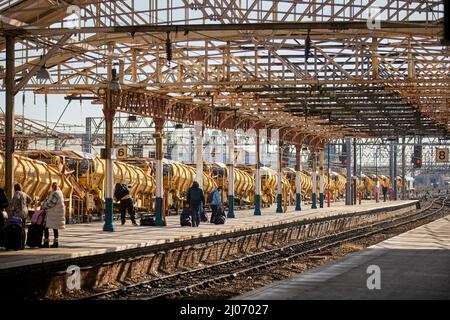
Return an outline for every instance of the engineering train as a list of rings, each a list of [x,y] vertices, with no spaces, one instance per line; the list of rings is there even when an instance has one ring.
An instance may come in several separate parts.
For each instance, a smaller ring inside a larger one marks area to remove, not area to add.
[[[53,182],[58,182],[66,199],[67,217],[68,222],[84,222],[102,216],[104,205],[105,160],[89,154],[72,151],[55,151],[32,150],[17,152],[14,157],[14,181],[22,184],[25,192],[31,196],[35,210],[49,193]],[[114,181],[127,185],[137,209],[143,211],[154,211],[155,195],[155,160],[150,158],[130,158],[123,161],[114,161]],[[188,189],[196,179],[196,165],[163,159],[163,170],[164,209],[168,212],[178,212],[183,206]],[[242,207],[254,205],[255,187],[255,165],[236,165],[234,171],[234,193],[235,205]],[[229,191],[229,167],[222,163],[204,163],[203,189],[206,194],[219,186],[223,186],[222,198],[227,206]],[[268,207],[277,202],[278,173],[271,168],[261,166],[261,207]],[[358,192],[366,199],[374,199],[376,182],[380,186],[390,186],[390,177],[381,175],[353,177]],[[331,171],[329,175],[324,174],[324,190],[329,193],[332,201],[337,201],[345,196],[346,178],[345,173]],[[283,168],[282,185],[282,195],[284,211],[290,205],[294,205],[296,192],[295,183],[296,171],[291,168]],[[303,201],[310,201],[313,187],[310,169],[301,171],[301,194]],[[4,172],[4,156],[0,152],[0,172]],[[397,189],[401,190],[402,182],[401,177],[397,177]],[[319,195],[319,177],[317,176],[316,194]],[[4,186],[4,177],[0,174],[0,187]]]

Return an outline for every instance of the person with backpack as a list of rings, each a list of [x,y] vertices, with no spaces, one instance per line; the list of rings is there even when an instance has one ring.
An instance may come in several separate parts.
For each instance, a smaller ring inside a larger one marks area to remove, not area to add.
[[[22,186],[19,182],[14,185],[14,194],[9,204],[8,211],[8,225],[5,230],[5,236],[6,238],[5,247],[12,249],[24,249],[26,236],[25,231],[25,225],[28,218],[28,206],[32,203],[32,199],[24,192],[22,190]]]
[[[211,218],[210,222],[213,223],[215,222],[215,219],[217,215],[218,207],[222,205],[221,194],[221,192],[223,188],[224,187],[220,186],[219,187],[215,189],[211,192],[208,195],[208,202],[210,205],[212,211]]]
[[[200,218],[201,210],[203,210],[203,205],[205,202],[203,191],[199,186],[199,183],[196,181],[194,181],[192,186],[189,189],[187,193],[187,201],[192,211],[192,227],[198,227],[200,223]]]
[[[131,198],[130,192],[127,187],[127,185],[123,184],[117,183],[115,187],[114,197],[116,201],[120,201],[121,224],[124,225],[126,221],[126,211],[128,210],[129,215],[133,225],[137,227],[137,224],[135,218],[135,210],[133,205],[133,201]]]
[[[45,210],[45,220],[44,239],[43,248],[49,248],[49,229],[53,229],[54,240],[51,246],[53,248],[59,248],[59,229],[65,229],[65,217],[66,209],[64,201],[64,196],[61,190],[56,182],[52,182],[52,190],[49,194],[47,198],[41,206],[41,210]]]
[[[26,193],[22,191],[22,186],[19,182],[14,185],[14,194],[9,205],[9,212],[8,217],[15,216],[22,218],[23,225],[28,217],[28,206],[31,204],[32,200]]]

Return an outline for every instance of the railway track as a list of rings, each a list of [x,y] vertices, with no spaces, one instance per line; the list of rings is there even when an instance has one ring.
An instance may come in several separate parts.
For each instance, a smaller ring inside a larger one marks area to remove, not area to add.
[[[257,253],[236,259],[226,261],[196,269],[177,273],[149,280],[80,298],[80,300],[111,299],[127,299],[146,300],[167,298],[177,295],[182,295],[198,288],[203,288],[209,285],[234,278],[240,275],[267,268],[279,264],[287,262],[301,256],[305,256],[319,252],[341,244],[345,242],[353,241],[421,220],[438,215],[450,205],[450,196],[445,195],[433,199],[430,205],[419,211],[393,218],[387,221],[378,222],[368,226],[358,227],[350,230],[300,242]]]

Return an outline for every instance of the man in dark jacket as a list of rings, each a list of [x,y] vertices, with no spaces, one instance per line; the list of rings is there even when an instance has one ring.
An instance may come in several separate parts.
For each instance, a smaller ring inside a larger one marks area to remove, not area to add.
[[[137,227],[137,224],[135,218],[135,212],[132,199],[129,191],[126,185],[124,184],[117,183],[115,187],[114,197],[116,201],[120,201],[120,205],[121,221],[122,225],[124,225],[126,220],[126,211],[128,210],[129,215],[133,225]]]
[[[192,186],[188,191],[187,194],[187,201],[192,210],[192,226],[198,227],[200,223],[200,211],[203,207],[203,205],[205,202],[203,191],[200,187],[199,189],[199,183],[195,180]]]

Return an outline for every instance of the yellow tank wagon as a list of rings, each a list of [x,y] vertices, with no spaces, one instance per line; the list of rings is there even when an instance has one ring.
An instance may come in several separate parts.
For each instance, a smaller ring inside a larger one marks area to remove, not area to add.
[[[363,187],[362,188],[362,196],[365,200],[366,199],[372,198],[374,193],[376,182],[373,177],[369,176],[367,176],[363,174],[361,178],[362,180]]]
[[[164,159],[164,161],[167,172],[163,172],[165,177],[168,173],[172,177],[166,180],[171,183],[167,188],[165,183],[165,190],[167,189],[168,194],[171,195],[172,199],[168,198],[168,208],[175,208],[178,213],[178,208],[182,208],[182,204],[187,198],[187,191],[192,185],[196,178],[196,170],[195,165],[188,165],[180,162]],[[211,191],[217,187],[217,184],[208,172],[204,170],[203,175],[203,190],[205,194]]]
[[[403,183],[402,182],[403,180],[401,176],[397,176],[396,180],[397,188],[397,194],[399,195],[401,194],[402,186]]]
[[[253,174],[238,168],[234,168],[234,195],[235,201],[239,203],[240,205],[245,204],[254,204],[255,179]],[[215,180],[218,186],[223,186],[222,198],[224,203],[228,204],[228,200],[229,176],[229,167],[222,163],[215,163],[207,165],[207,166],[212,178]]]
[[[346,177],[344,174],[333,171],[332,171],[330,175],[332,178],[334,186],[332,197],[335,200],[342,199],[345,195],[346,181]]]
[[[19,155],[14,155],[14,162],[13,166],[14,170],[14,183],[20,183],[23,187],[23,191],[27,193],[33,200],[32,208],[33,210],[37,209],[42,201],[45,200],[51,190],[52,183],[55,182],[60,186],[65,198],[67,209],[65,218],[70,219],[73,211],[72,203],[73,187],[70,181],[53,166],[44,162]],[[5,180],[3,175],[5,162],[3,152],[0,155],[0,172],[2,173],[0,176],[0,187],[4,188]]]
[[[181,207],[183,199],[183,191],[186,186],[192,183],[194,177],[190,168],[184,164],[173,161],[167,159],[163,159],[163,179],[164,207],[166,210],[170,209],[174,209],[177,211]],[[123,161],[129,165],[133,165],[142,169],[145,173],[146,177],[151,177],[153,183],[155,184],[155,171],[156,163],[154,159],[148,158],[129,158]],[[154,195],[154,189],[152,189],[152,195]]]
[[[155,192],[155,181],[152,175],[145,171],[146,167],[142,168],[136,166],[128,163],[117,161],[113,161],[114,182],[129,185],[131,196],[134,201],[137,208],[150,210],[153,205],[153,199]],[[98,157],[95,157],[92,161],[92,172],[80,177],[80,180],[87,190],[94,193],[99,200],[103,203],[104,201],[104,191],[105,171],[106,167],[105,160]]]
[[[288,168],[283,168],[283,173],[288,181],[290,185],[289,195],[290,203],[288,204],[292,205],[295,205],[296,189],[296,171],[292,168],[286,167]],[[303,194],[303,189],[302,192]]]

